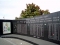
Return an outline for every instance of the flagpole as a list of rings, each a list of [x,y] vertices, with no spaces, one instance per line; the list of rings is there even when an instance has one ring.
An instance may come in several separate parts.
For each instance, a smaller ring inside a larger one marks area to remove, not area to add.
[[[5,16],[3,16],[3,19],[5,19]]]

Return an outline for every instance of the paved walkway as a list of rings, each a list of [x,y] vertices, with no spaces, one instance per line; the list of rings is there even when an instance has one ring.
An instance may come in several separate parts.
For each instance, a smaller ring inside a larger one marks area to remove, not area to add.
[[[22,40],[11,38],[0,38],[0,45],[34,45],[32,44]]]
[[[12,44],[11,43],[7,41],[2,38],[0,38],[0,45],[14,45]]]
[[[48,41],[47,41],[40,39],[35,38],[26,36],[13,34],[9,34],[11,35],[5,35],[1,37],[14,37],[26,40],[32,42],[33,42],[39,45],[59,45]]]

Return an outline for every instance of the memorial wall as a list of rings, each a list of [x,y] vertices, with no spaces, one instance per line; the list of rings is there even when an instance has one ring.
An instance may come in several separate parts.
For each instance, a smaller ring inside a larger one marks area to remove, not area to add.
[[[54,13],[48,14],[46,15],[36,16],[32,18],[28,18],[17,20],[4,20],[0,19],[0,35],[7,34],[21,34],[31,36],[38,37],[38,38],[42,37],[56,40],[60,40],[60,12],[56,12]]]

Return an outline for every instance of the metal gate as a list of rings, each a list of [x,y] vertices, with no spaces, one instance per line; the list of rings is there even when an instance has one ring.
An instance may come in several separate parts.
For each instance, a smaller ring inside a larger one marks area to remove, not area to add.
[[[37,36],[37,32],[38,28],[37,30],[37,24],[33,24],[33,36],[36,37]]]
[[[20,34],[21,34],[21,24],[17,24],[17,33]]]
[[[34,36],[33,35],[33,24],[30,24],[30,35]]]
[[[37,27],[37,37],[39,38],[44,36],[44,33],[43,24],[38,24]]]
[[[17,33],[17,27],[16,23],[13,23],[13,33]]]
[[[49,24],[49,33],[48,37],[51,39],[53,39],[57,40],[58,38],[58,23],[53,23],[55,24],[50,23],[52,24]]]
[[[17,33],[22,34],[27,34],[27,25],[25,24],[17,24]]]
[[[33,25],[32,29],[33,27],[32,31],[33,29],[33,36],[39,38],[44,36],[43,24],[33,24],[32,27]]]

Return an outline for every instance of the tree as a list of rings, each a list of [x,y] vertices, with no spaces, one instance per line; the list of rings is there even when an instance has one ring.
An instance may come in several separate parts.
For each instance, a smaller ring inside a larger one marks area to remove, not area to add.
[[[15,17],[15,20],[23,19],[21,17]]]
[[[49,14],[50,13],[49,10],[44,10],[40,9],[40,7],[39,6],[32,3],[33,4],[26,4],[26,9],[24,11],[23,9],[20,15],[21,17],[19,18],[28,18],[36,16],[43,15],[43,12],[45,14]]]
[[[45,14],[50,14],[49,10],[45,10],[44,13]]]
[[[27,9],[24,10],[26,11],[22,11],[21,16],[23,18],[27,18],[37,16],[37,15],[41,15],[40,11],[40,7],[39,6],[32,3],[33,4],[26,4]]]
[[[19,19],[17,18],[19,17],[15,17],[15,20]]]

